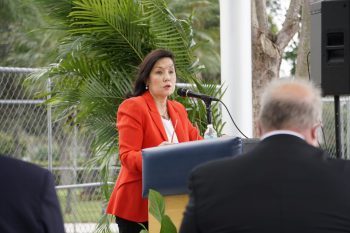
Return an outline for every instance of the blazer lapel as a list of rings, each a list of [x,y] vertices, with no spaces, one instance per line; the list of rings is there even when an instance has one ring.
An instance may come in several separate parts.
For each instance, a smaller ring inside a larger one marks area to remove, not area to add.
[[[183,129],[184,127],[178,112],[176,111],[171,102],[172,101],[168,101],[167,105],[169,114],[174,128],[179,142],[184,142],[186,139]]]
[[[157,127],[164,141],[166,141],[168,140],[162,121],[160,115],[153,99],[153,98],[149,92],[150,91],[147,91],[142,95],[146,102],[149,108],[150,114],[153,121]]]

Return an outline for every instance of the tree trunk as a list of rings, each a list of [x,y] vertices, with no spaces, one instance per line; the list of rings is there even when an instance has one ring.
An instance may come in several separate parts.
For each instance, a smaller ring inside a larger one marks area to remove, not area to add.
[[[260,105],[259,102],[262,89],[268,82],[275,78],[279,78],[279,73],[283,52],[288,43],[299,29],[301,0],[293,0],[291,1],[281,30],[275,35],[271,31],[269,27],[267,11],[266,10],[266,0],[252,0],[252,49],[253,71],[252,79],[253,99],[253,112],[254,136],[257,137],[257,129],[256,125],[258,117]]]
[[[270,48],[270,51],[275,51],[275,54],[273,56],[265,51],[264,50],[262,45],[253,43],[252,50],[252,57],[254,66],[253,71],[252,87],[254,91],[253,92],[253,108],[254,130],[254,136],[257,137],[257,130],[256,126],[260,107],[260,102],[259,104],[261,92],[268,82],[275,78],[279,78],[279,72],[282,59],[282,55],[275,49]]]
[[[309,79],[309,69],[310,63],[309,65],[310,59],[310,31],[311,27],[310,22],[311,18],[309,8],[309,0],[303,0],[302,13],[302,25],[300,34],[299,38],[299,42],[297,54],[297,60],[296,71],[295,76],[298,78]]]

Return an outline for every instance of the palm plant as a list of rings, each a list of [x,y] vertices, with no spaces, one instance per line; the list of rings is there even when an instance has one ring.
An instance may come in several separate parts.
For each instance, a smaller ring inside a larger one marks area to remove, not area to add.
[[[194,38],[198,47],[193,53],[200,59],[201,63],[205,65],[205,69],[201,73],[201,77],[205,80],[215,81],[220,84],[220,33],[219,29],[220,25],[219,12],[219,1],[215,0],[175,0],[177,1],[168,0],[169,6],[177,17],[182,18],[190,18],[194,33]]]
[[[94,135],[93,147],[95,154],[94,158],[88,163],[92,166],[99,166],[102,171],[102,180],[107,181],[109,177],[109,169],[117,153],[118,134],[115,128],[115,114],[118,107],[132,87],[137,66],[148,52],[156,48],[163,48],[171,50],[175,54],[178,77],[181,81],[194,84],[194,89],[209,95],[218,95],[219,91],[214,84],[205,85],[195,76],[202,68],[193,54],[195,46],[191,24],[190,20],[179,20],[170,11],[163,0],[73,0],[68,17],[68,28],[59,48],[58,63],[47,68],[43,71],[32,75],[31,80],[45,80],[49,78],[52,83],[51,92],[43,94],[51,96],[47,103],[53,106],[58,120],[71,120],[80,125],[82,130]],[[180,99],[189,108],[189,118],[197,123],[203,133],[206,124],[205,107],[202,102],[188,99]],[[218,117],[218,108],[214,105],[214,123],[220,130],[222,124]],[[105,185],[104,190],[105,198],[109,198],[110,189]],[[106,222],[106,217],[101,219]]]

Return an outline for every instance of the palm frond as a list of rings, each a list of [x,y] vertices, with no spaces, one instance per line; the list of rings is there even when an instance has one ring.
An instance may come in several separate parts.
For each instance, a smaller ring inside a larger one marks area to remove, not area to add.
[[[102,1],[98,0],[76,0],[72,2],[74,3],[73,11],[68,15],[72,20],[70,32],[71,37],[72,36],[90,35],[88,36],[94,39],[90,41],[91,47],[93,48],[101,54],[107,54],[118,57],[124,62],[126,58],[135,63],[133,64],[137,64],[143,59],[143,47],[145,43],[144,37],[147,35],[147,28],[143,25],[136,23],[136,22],[142,15],[141,9],[139,4],[135,4],[135,1],[131,0],[118,1],[112,0],[106,0]]]
[[[110,226],[111,221],[110,219],[111,217],[106,214],[103,214],[99,220],[95,230],[94,229],[94,233],[110,233],[112,232],[109,226]]]
[[[178,75],[188,81],[194,78],[193,65],[195,60],[192,49],[194,45],[192,29],[188,20],[179,20],[172,14],[166,6],[164,0],[142,0],[141,2],[145,16],[142,20],[149,25],[149,29],[154,41],[154,45],[157,47],[168,49],[172,51],[175,55]]]

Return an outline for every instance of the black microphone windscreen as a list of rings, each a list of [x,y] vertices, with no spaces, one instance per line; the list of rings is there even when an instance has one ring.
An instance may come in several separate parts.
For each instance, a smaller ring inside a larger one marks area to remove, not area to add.
[[[184,88],[180,88],[177,90],[177,94],[182,97],[187,97],[187,94],[188,90]]]

